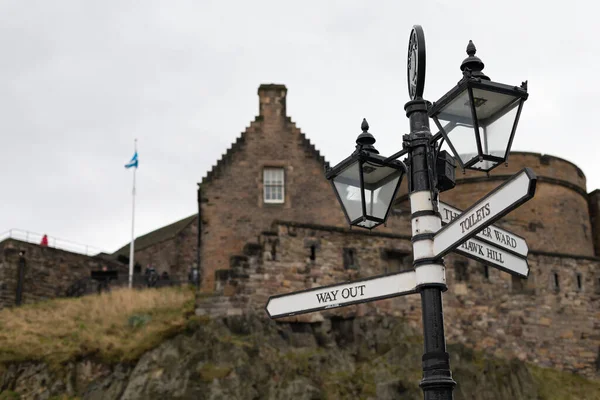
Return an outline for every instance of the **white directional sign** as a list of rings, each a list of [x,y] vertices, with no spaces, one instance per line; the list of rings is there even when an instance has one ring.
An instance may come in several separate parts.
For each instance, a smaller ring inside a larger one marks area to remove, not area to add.
[[[276,295],[270,297],[265,308],[270,318],[279,318],[344,306],[409,294],[416,293],[416,275],[415,270],[385,275],[339,284],[304,290],[287,294]]]
[[[493,225],[490,225],[479,232],[475,237],[476,238],[488,243],[522,256],[528,256],[528,246],[525,239],[511,232],[505,230]],[[463,213],[458,209],[440,201],[438,203],[438,207],[443,224],[448,224]]]
[[[440,257],[453,250],[458,246],[497,220],[533,197],[535,190],[537,178],[531,169],[525,168],[476,203],[451,222],[439,230],[434,237],[433,244],[433,250],[435,257]]]
[[[527,259],[474,238],[466,241],[453,250],[454,252],[477,260],[485,264],[492,266],[508,273],[522,277],[527,278],[529,273],[529,268]]]

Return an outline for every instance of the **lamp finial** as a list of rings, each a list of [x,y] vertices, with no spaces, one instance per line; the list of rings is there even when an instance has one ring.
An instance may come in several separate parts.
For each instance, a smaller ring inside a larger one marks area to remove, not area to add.
[[[373,145],[376,141],[372,134],[368,132],[369,124],[364,117],[361,126],[362,133],[357,137],[356,141],[357,145],[357,149],[359,149],[377,154],[380,154]]]

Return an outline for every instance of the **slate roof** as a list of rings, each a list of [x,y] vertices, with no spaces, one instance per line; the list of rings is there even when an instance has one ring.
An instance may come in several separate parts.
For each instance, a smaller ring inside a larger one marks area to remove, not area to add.
[[[155,244],[175,237],[184,229],[196,219],[198,214],[196,214],[189,216],[171,224],[158,229],[144,235],[136,238],[135,243],[135,251],[140,250]],[[113,256],[123,255],[129,258],[130,248],[130,244],[127,244],[113,253]]]

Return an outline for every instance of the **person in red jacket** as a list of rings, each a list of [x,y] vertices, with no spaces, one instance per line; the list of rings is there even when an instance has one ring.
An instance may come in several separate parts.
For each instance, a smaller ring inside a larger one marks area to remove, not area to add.
[[[41,241],[40,246],[47,247],[48,245],[48,238],[46,234],[44,234]]]

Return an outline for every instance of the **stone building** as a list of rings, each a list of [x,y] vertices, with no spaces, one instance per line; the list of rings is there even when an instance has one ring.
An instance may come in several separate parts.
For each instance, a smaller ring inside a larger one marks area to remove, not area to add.
[[[259,114],[198,185],[199,213],[136,239],[136,261],[162,265],[174,276],[184,279],[197,262],[201,265],[202,291],[215,296],[200,296],[198,313],[232,314],[251,308],[260,312],[271,295],[412,268],[409,210],[406,182],[402,186],[386,226],[371,232],[349,229],[332,190],[324,175],[325,160],[286,113],[286,86],[272,84],[259,86]],[[513,357],[597,377],[600,358],[600,191],[587,192],[585,176],[577,166],[561,158],[533,153],[512,152],[507,167],[498,167],[488,176],[469,171],[457,171],[457,188],[440,194],[441,200],[463,210],[526,166],[532,168],[538,176],[536,197],[498,221],[497,225],[525,238],[530,248],[529,261],[531,272],[528,280],[523,280],[457,255],[445,257],[449,290],[444,297],[448,341],[457,341],[507,357]],[[296,317],[297,322],[321,323],[330,316],[351,318],[360,315],[383,312],[403,316],[414,324],[420,324],[420,301],[417,295]],[[116,254],[128,254],[127,245]]]

